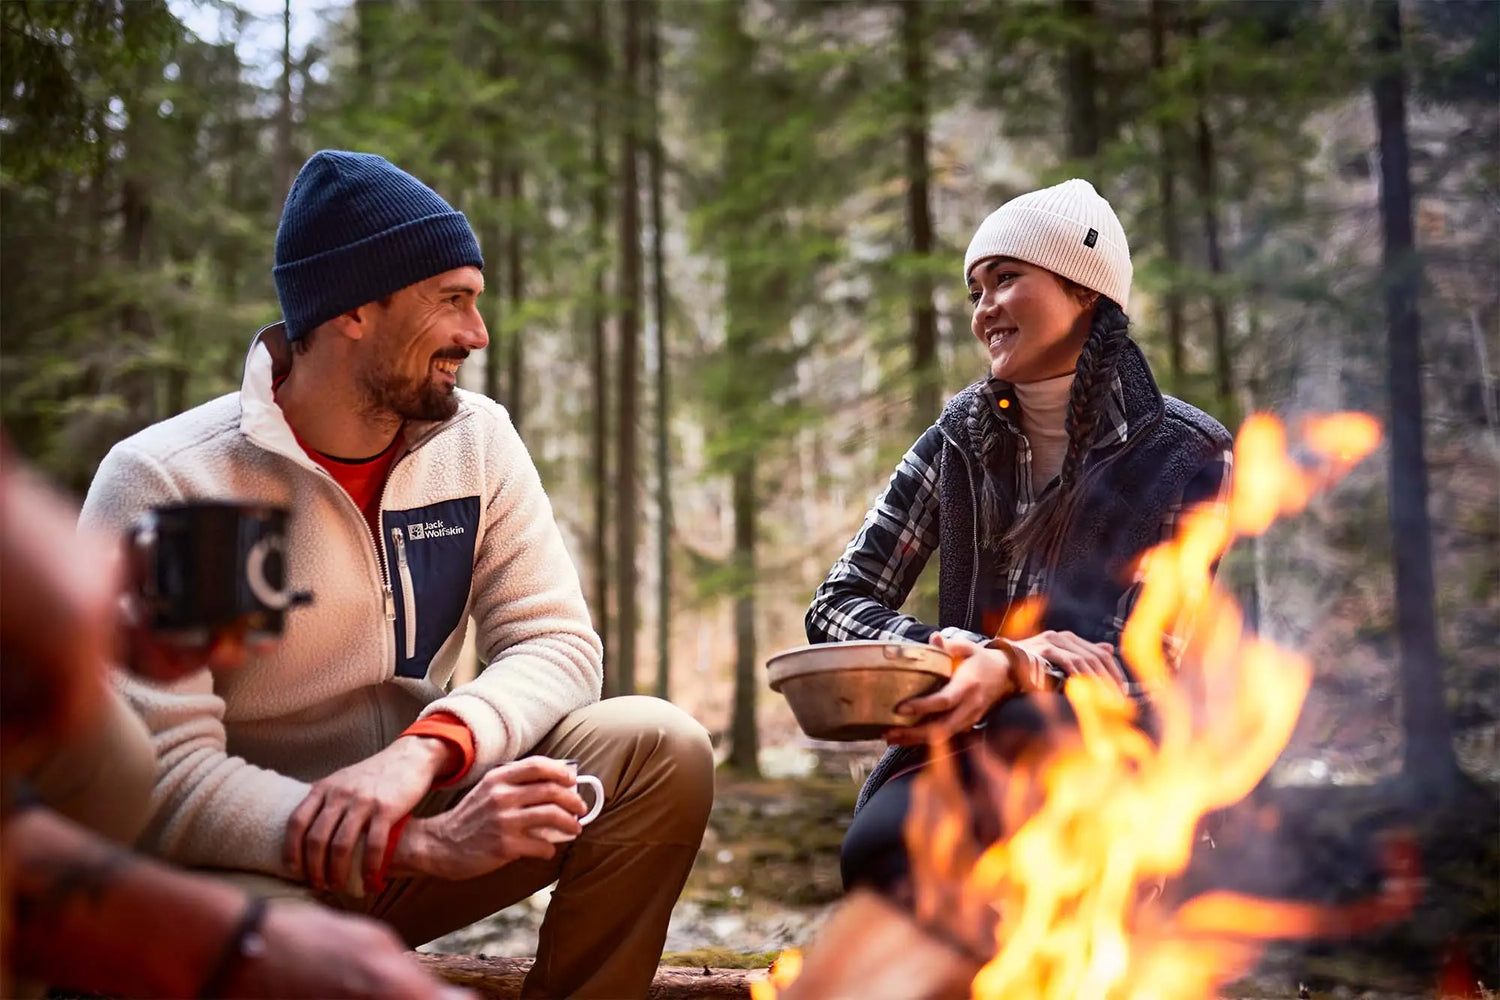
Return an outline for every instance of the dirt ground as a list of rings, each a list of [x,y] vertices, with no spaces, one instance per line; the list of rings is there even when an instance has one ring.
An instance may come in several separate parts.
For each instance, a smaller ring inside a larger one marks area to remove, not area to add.
[[[840,894],[837,850],[851,817],[857,785],[847,779],[811,778],[740,781],[720,773],[711,818],[698,859],[673,916],[666,944],[667,964],[707,964],[720,967],[747,967],[767,961],[783,948],[806,944]],[[544,890],[523,904],[436,941],[423,950],[514,957],[531,956],[548,896]]]
[[[763,968],[782,948],[808,945],[839,896],[838,846],[848,825],[858,782],[839,772],[843,762],[807,777],[743,781],[721,773],[710,825],[698,861],[672,919],[663,964]],[[1432,820],[1428,829],[1418,831],[1426,860],[1426,892],[1416,914],[1402,924],[1357,941],[1272,946],[1254,973],[1225,992],[1234,997],[1296,997],[1301,984],[1316,998],[1383,1000],[1439,994],[1479,996],[1500,982],[1495,944],[1500,924],[1500,792],[1486,785],[1476,797]],[[1274,837],[1244,833],[1250,827],[1228,823],[1213,856],[1192,869],[1197,888],[1213,884],[1286,897],[1332,902],[1367,896],[1379,878],[1374,845],[1392,828],[1394,809],[1377,787],[1357,789],[1267,789],[1253,807],[1262,811],[1268,805],[1281,816]],[[531,955],[548,896],[544,891],[529,901],[431,944],[423,950],[520,957]]]

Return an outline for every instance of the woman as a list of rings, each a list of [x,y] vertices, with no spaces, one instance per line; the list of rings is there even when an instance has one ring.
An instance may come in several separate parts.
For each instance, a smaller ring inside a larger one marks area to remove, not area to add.
[[[971,330],[989,354],[989,376],[958,393],[907,453],[856,535],[815,595],[805,621],[810,642],[893,638],[935,644],[958,661],[947,685],[900,707],[923,721],[885,734],[889,749],[862,789],[841,859],[846,889],[862,883],[903,895],[908,868],[902,830],[912,780],[927,760],[927,744],[946,738],[966,757],[983,751],[1011,760],[1071,717],[1064,700],[1046,692],[1046,675],[1107,677],[1134,694],[1129,666],[1115,652],[1140,581],[1132,575],[1138,556],[1173,532],[1181,513],[1204,502],[1222,502],[1227,490],[1232,441],[1224,427],[1205,413],[1159,392],[1146,360],[1127,333],[1132,270],[1125,234],[1112,208],[1086,181],[1076,179],[1015,198],[984,219],[965,254],[964,274],[973,308]],[[937,625],[898,612],[934,550],[942,551]],[[1041,616],[1014,644],[1020,656],[989,644],[1002,631],[1014,638],[1029,598],[1040,598]],[[984,809],[976,810],[976,835],[992,840],[999,832]],[[1164,636],[1169,655],[1177,642]]]

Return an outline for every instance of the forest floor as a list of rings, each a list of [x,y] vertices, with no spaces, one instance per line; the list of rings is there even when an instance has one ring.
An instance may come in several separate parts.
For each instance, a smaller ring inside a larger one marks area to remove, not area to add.
[[[1445,995],[1480,996],[1500,983],[1500,790],[1489,783],[1472,786],[1461,803],[1417,820],[1397,806],[1383,785],[1261,787],[1220,829],[1217,846],[1194,863],[1183,883],[1195,890],[1211,885],[1282,898],[1337,904],[1369,897],[1382,881],[1377,845],[1396,828],[1416,836],[1423,856],[1424,894],[1411,918],[1355,941],[1278,945],[1267,949],[1255,971],[1225,992],[1236,997],[1295,997],[1304,983],[1315,997],[1376,1000]],[[709,828],[696,866],[671,921],[663,964],[763,968],[782,948],[807,945],[839,897],[838,848],[849,821],[862,763],[836,756],[809,775],[743,781],[721,773]],[[427,951],[518,957],[531,956],[548,895],[546,890],[520,905],[428,945]]]

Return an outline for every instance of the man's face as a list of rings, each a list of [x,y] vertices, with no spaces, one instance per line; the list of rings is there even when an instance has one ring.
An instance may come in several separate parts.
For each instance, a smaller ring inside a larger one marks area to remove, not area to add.
[[[482,272],[473,267],[461,267],[408,286],[373,307],[374,319],[358,377],[368,407],[374,416],[394,415],[404,420],[437,421],[451,417],[457,410],[456,379],[458,368],[471,351],[483,348],[488,344],[487,330],[475,303],[484,286]]]

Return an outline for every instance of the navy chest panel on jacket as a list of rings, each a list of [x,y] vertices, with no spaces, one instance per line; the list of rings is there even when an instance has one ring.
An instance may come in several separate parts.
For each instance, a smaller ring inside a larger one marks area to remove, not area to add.
[[[474,496],[445,501],[407,510],[387,510],[382,513],[389,577],[395,602],[396,671],[399,676],[424,678],[434,655],[462,621],[471,588],[481,498]]]

